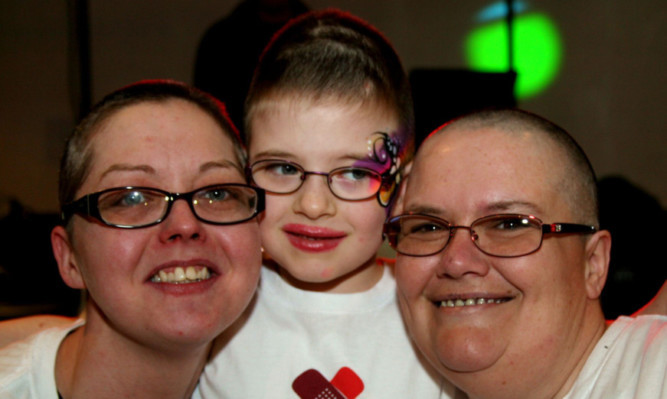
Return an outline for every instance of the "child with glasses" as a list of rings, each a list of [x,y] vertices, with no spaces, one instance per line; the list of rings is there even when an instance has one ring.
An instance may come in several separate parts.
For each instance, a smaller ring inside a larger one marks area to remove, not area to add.
[[[292,21],[275,36],[261,57],[246,103],[246,138],[249,150],[248,175],[253,183],[267,191],[266,209],[260,222],[265,261],[257,298],[236,326],[217,340],[212,359],[200,381],[199,394],[204,398],[410,398],[453,397],[453,388],[437,377],[415,351],[400,316],[392,267],[376,255],[383,241],[382,228],[405,164],[413,154],[413,112],[409,85],[399,59],[389,42],[374,28],[349,14],[331,10],[309,13]]]

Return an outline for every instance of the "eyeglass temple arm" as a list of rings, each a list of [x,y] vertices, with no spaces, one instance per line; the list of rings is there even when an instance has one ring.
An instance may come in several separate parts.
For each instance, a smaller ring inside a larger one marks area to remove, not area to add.
[[[90,202],[90,196],[85,196],[79,200],[69,203],[62,207],[61,214],[61,218],[63,221],[78,213],[84,215],[91,215]]]
[[[555,223],[551,224],[546,224],[542,226],[543,233],[553,233],[557,234],[562,233],[586,233],[591,234],[596,232],[597,228],[594,226],[578,224],[564,223]]]

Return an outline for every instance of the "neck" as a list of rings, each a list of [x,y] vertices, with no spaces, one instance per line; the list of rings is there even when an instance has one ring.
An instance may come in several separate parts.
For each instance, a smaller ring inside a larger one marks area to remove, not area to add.
[[[87,316],[87,324],[69,335],[63,342],[58,351],[56,362],[56,383],[59,391],[65,399],[79,397],[111,398],[126,397],[157,398],[190,398],[207,359],[210,343],[186,350],[170,348],[164,349],[148,347],[121,335],[106,324],[98,325],[101,320],[89,312]]]
[[[599,310],[599,315],[594,315],[596,322],[591,324],[582,337],[580,344],[576,346],[572,356],[570,356],[571,361],[568,363],[572,365],[569,369],[570,371],[566,375],[567,377],[553,397],[555,399],[563,398],[572,388],[590,355],[603,335],[606,330],[607,326],[602,310],[598,308]]]

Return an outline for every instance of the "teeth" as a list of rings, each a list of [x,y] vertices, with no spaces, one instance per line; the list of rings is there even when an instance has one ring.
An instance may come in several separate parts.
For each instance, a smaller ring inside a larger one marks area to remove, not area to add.
[[[459,307],[480,305],[489,304],[496,304],[504,302],[510,299],[504,299],[482,298],[470,298],[466,299],[444,300],[440,302],[440,307]]]
[[[181,267],[176,267],[173,271],[167,272],[165,270],[161,270],[151,278],[151,281],[157,283],[169,283],[176,284],[191,283],[209,279],[210,277],[210,273],[208,268],[201,268],[198,270],[193,266],[189,266],[185,268]]]
[[[174,271],[174,276],[176,281],[179,282],[185,281],[186,277],[185,274],[185,270],[181,267],[177,267]]]
[[[189,280],[196,280],[197,278],[198,273],[195,269],[194,267],[188,267],[185,273],[185,278],[187,278]]]

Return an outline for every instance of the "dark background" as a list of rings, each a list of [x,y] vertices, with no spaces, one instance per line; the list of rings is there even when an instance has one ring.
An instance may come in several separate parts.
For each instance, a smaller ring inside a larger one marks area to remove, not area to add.
[[[77,50],[75,15],[77,0],[3,0],[0,4],[0,198],[0,260],[0,310],[11,292],[18,292],[28,310],[44,296],[61,298],[69,304],[79,298],[57,284],[47,235],[57,210],[57,169],[63,141],[77,119],[82,98],[79,94],[81,72],[89,73],[90,101],[98,101],[105,93],[136,80],[148,78],[172,78],[192,83],[196,47],[206,28],[232,11],[239,1],[187,0],[88,0],[90,70],[81,71]],[[619,0],[542,0],[528,3],[532,11],[549,14],[560,29],[564,44],[563,66],[557,81],[543,94],[517,104],[563,125],[580,142],[601,177],[622,176],[605,182],[606,197],[620,200],[606,203],[602,222],[623,232],[614,236],[615,263],[607,292],[619,302],[644,303],[654,292],[653,287],[665,280],[665,260],[660,250],[665,238],[663,204],[667,203],[667,158],[665,68],[667,61],[667,4],[662,0],[623,1]],[[348,10],[374,24],[392,40],[408,71],[419,69],[465,69],[462,42],[475,25],[473,16],[490,1],[394,0],[379,2],[352,0],[305,0],[312,10],[332,6]],[[448,102],[457,103],[456,93],[448,93]]]

